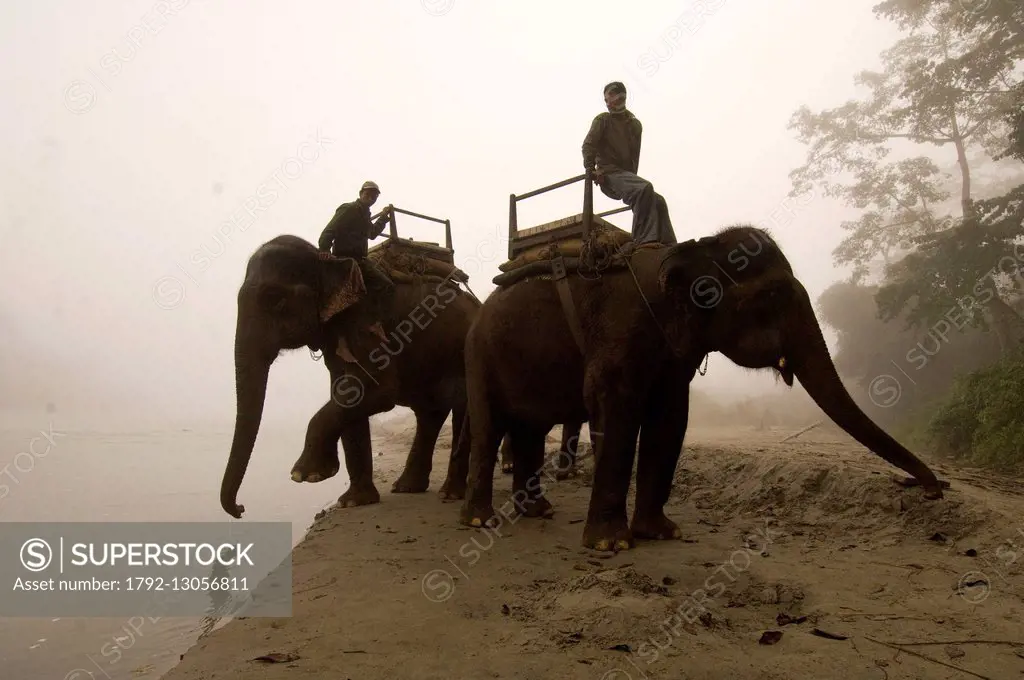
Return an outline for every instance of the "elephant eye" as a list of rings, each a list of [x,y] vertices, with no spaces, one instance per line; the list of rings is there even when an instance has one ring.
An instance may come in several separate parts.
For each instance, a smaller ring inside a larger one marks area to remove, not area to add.
[[[279,312],[284,309],[287,302],[287,297],[286,292],[283,288],[276,286],[267,286],[260,291],[259,298],[261,308],[270,312]]]

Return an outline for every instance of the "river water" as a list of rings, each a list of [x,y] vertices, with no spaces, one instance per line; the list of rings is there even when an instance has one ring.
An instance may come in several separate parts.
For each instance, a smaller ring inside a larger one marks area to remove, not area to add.
[[[104,432],[62,428],[57,416],[25,427],[0,429],[0,519],[4,522],[69,521],[93,522],[196,521],[290,521],[293,526],[293,544],[299,542],[318,511],[334,503],[347,486],[344,468],[335,478],[318,484],[296,484],[289,479],[289,469],[300,453],[306,423],[280,430],[262,429],[238,500],[247,507],[243,520],[233,520],[219,508],[219,483],[231,441],[230,427],[203,432],[185,431]],[[199,636],[200,619],[160,618],[132,626],[123,618],[0,618],[0,678],[6,680],[155,680],[170,669]],[[110,654],[111,644],[117,645],[119,654]]]

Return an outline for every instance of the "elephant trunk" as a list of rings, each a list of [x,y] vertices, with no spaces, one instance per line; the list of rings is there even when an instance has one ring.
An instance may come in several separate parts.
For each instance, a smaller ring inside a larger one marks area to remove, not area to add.
[[[941,487],[935,475],[928,466],[877,426],[858,406],[845,388],[830,357],[826,344],[812,310],[808,306],[803,327],[808,330],[808,336],[797,343],[806,349],[800,356],[787,357],[797,378],[818,406],[838,425],[863,445],[891,464],[909,473],[924,486],[927,498],[942,498]]]
[[[269,371],[272,359],[265,359],[265,353],[256,341],[247,337],[242,331],[240,318],[236,333],[234,354],[236,390],[236,419],[229,458],[223,476],[220,495],[221,505],[226,512],[236,518],[240,518],[244,512],[244,506],[236,504],[237,495],[246,471],[260,426],[265,400]]]

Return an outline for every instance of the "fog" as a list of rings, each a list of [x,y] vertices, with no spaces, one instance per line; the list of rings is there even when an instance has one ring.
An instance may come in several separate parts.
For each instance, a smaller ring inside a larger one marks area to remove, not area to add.
[[[640,171],[667,199],[678,239],[699,238],[734,222],[749,222],[771,230],[813,298],[846,273],[831,262],[847,212],[829,198],[787,199],[789,172],[804,161],[806,149],[785,126],[797,107],[830,108],[855,95],[853,74],[871,66],[898,33],[870,11],[877,0],[811,3],[804,0],[708,0],[692,2],[469,2],[465,0],[377,0],[373,3],[144,1],[93,4],[39,0],[0,6],[4,99],[0,262],[10,277],[0,293],[0,408],[21,418],[45,419],[49,413],[81,421],[190,427],[204,422],[230,426],[234,413],[232,351],[236,292],[253,249],[281,233],[315,240],[339,204],[354,199],[362,181],[372,179],[383,189],[379,202],[451,220],[457,262],[482,300],[505,257],[508,197],[581,173],[580,145],[593,117],[603,110],[602,86],[613,79],[627,83],[629,107],[645,126]],[[303,424],[329,396],[326,369],[301,349],[285,355],[273,366],[265,418],[272,422]],[[750,374],[716,353],[694,387],[724,398],[786,390],[769,374]],[[520,228],[580,212],[581,183],[520,203]],[[398,215],[399,234],[442,243],[443,227]],[[596,210],[620,206],[597,193]],[[610,220],[629,229],[628,212]]]

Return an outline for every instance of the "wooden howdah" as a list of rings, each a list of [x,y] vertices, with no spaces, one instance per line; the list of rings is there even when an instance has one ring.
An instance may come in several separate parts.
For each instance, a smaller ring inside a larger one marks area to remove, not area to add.
[[[509,206],[508,251],[508,260],[512,261],[523,252],[541,246],[569,240],[586,240],[593,232],[607,230],[628,233],[603,218],[613,214],[629,210],[628,206],[594,214],[593,209],[593,179],[589,170],[586,173],[519,195],[511,194]],[[547,223],[524,229],[518,229],[517,203],[521,200],[581,181],[584,183],[583,212]]]
[[[392,211],[389,217],[389,232],[386,240],[368,249],[368,255],[382,256],[386,254],[407,255],[425,257],[454,266],[454,251],[452,243],[450,221],[399,208],[394,206],[390,206]],[[445,225],[445,246],[433,242],[419,241],[408,238],[402,238],[398,236],[396,218],[397,213]],[[374,221],[381,213],[370,217]]]
[[[536,246],[577,239],[582,239],[584,232],[583,213],[575,215],[526,229],[518,230],[511,242],[510,253],[510,259],[514,259],[523,252]],[[592,228],[596,230],[612,230],[627,233],[622,229],[594,214]]]

